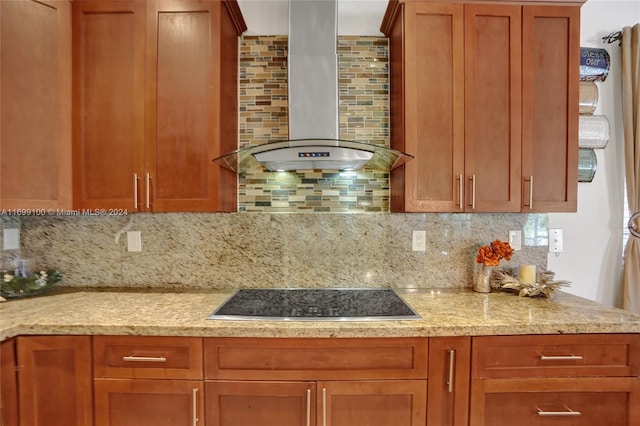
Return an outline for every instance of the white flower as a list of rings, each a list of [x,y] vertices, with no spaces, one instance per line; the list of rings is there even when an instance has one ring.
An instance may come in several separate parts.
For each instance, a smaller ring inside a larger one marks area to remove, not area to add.
[[[4,274],[4,275],[3,279],[5,283],[11,282],[13,278],[13,276],[9,274]]]

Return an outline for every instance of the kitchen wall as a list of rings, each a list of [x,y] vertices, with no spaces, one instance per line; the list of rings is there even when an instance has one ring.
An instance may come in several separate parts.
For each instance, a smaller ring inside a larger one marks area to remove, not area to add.
[[[596,150],[598,165],[594,180],[590,183],[578,183],[578,213],[549,214],[549,227],[564,229],[564,252],[557,257],[550,253],[547,265],[560,276],[575,283],[567,291],[607,305],[618,305],[621,292],[623,234],[624,222],[624,160],[621,97],[621,48],[616,44],[602,44],[602,37],[640,21],[640,6],[637,0],[589,0],[583,6],[581,12],[581,46],[606,48],[611,58],[611,68],[606,81],[598,83],[599,91],[599,102],[595,114],[606,115],[610,123],[610,141],[604,150]]]
[[[546,228],[535,225],[538,215],[514,214],[400,214],[378,213],[349,214],[317,213],[311,214],[167,213],[163,214],[137,214],[126,216],[58,216],[21,218],[21,255],[31,260],[35,268],[54,267],[64,274],[64,286],[164,287],[183,289],[188,287],[211,288],[244,287],[360,287],[385,286],[403,288],[459,288],[469,286],[477,247],[498,238],[506,240],[509,229],[526,229],[529,238],[536,232],[544,234]],[[528,246],[513,256],[511,264],[528,263],[544,265],[547,246]],[[118,233],[126,229],[142,231],[142,252],[126,252],[126,235]],[[427,252],[411,252],[412,230],[427,230]],[[16,227],[16,218],[2,217],[3,226]]]
[[[506,214],[388,214],[388,174],[366,171],[350,177],[335,173],[285,174],[286,178],[270,173],[241,177],[239,186],[240,212],[229,214],[201,213],[136,214],[125,216],[105,216],[2,217],[2,227],[21,227],[21,251],[3,252],[3,256],[18,254],[31,260],[33,268],[54,267],[63,273],[65,286],[168,287],[172,289],[246,287],[357,287],[388,286],[400,288],[459,288],[469,286],[477,248],[495,239],[507,240],[509,230],[525,230],[525,248],[515,254],[510,264],[531,263],[544,266],[546,262],[546,215]],[[340,37],[340,96],[341,134],[375,143],[388,143],[387,43],[385,39],[377,37]],[[283,36],[245,37],[242,43],[239,141],[241,145],[265,142],[286,135],[286,47]],[[126,230],[142,231],[142,252],[126,252]],[[411,247],[412,230],[427,230],[427,248],[425,252],[412,252]],[[242,213],[251,210],[264,211],[256,214]],[[291,212],[315,212],[310,215]]]

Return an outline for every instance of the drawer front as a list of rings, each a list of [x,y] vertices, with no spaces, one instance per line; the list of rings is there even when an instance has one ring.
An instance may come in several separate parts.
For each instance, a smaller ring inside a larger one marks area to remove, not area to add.
[[[472,378],[550,377],[630,376],[637,373],[638,353],[638,335],[567,335],[474,337],[472,345]]]
[[[392,379],[427,378],[427,338],[333,339],[289,339],[205,338],[205,378],[210,379],[274,380],[369,379]]]
[[[600,426],[604,425],[619,426],[638,426],[640,422],[640,405],[639,401],[640,379],[636,378],[532,378],[528,379],[492,379],[472,380],[470,418],[470,426],[488,426],[513,425],[524,426],[561,425]]]
[[[203,379],[203,356],[202,339],[193,337],[100,336],[95,336],[93,341],[94,355],[94,376],[109,378],[152,378],[175,379]]]
[[[556,392],[548,393],[526,393],[492,394],[487,396],[485,408],[485,425],[517,425],[521,426],[536,425],[578,425],[582,426],[627,425],[627,416],[629,400],[628,394],[620,392]]]

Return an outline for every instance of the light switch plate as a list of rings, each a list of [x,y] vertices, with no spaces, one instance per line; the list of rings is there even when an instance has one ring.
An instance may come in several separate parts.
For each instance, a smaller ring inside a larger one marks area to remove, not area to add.
[[[142,252],[141,241],[141,231],[127,231],[127,251],[132,252]]]
[[[3,229],[3,250],[16,250],[20,249],[20,228],[10,228],[8,229]]]
[[[426,250],[426,231],[413,231],[412,240],[412,251],[418,251],[425,252]]]
[[[522,250],[522,231],[518,230],[513,230],[509,231],[509,243],[511,247],[512,247],[514,251],[518,251]]]

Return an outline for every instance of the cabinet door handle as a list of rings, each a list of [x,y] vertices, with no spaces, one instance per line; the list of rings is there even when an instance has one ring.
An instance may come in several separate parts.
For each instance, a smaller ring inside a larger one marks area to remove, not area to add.
[[[326,420],[327,418],[326,411],[327,413],[326,398],[326,388],[323,388],[322,393],[322,426],[326,426],[327,422]]]
[[[458,190],[459,194],[459,201],[458,205],[460,210],[463,210],[463,175],[461,174],[460,173],[458,178],[459,184]]]
[[[567,355],[551,356],[547,356],[543,354],[540,354],[539,358],[543,361],[567,360],[582,360],[584,356],[576,355]]]
[[[544,411],[539,408],[537,408],[539,417],[540,416],[564,416],[562,417],[571,416],[580,416],[582,412],[578,411],[574,411],[567,407],[567,411]]]
[[[198,390],[199,389],[196,388],[192,389],[192,426],[196,426],[199,419],[198,420],[197,413],[197,394]]]
[[[454,384],[455,362],[455,350],[450,350],[448,351],[449,357],[449,371],[447,383],[448,387],[448,391],[449,393],[453,393],[454,389]]]
[[[307,393],[306,410],[306,426],[310,426],[311,424],[311,389],[307,389]]]
[[[531,211],[533,208],[533,194],[534,176],[532,175],[528,177],[529,187],[529,202],[528,206]]]
[[[133,195],[134,201],[134,209],[137,210],[138,208],[138,191],[139,183],[138,174],[136,173],[134,173],[134,183],[133,181],[134,187],[134,197]]]
[[[149,209],[150,207],[150,188],[151,180],[150,173],[147,172],[146,175],[146,194],[145,205],[146,209]]]
[[[167,361],[167,357],[153,357],[131,356],[123,356],[122,359],[123,361],[132,362],[154,362],[163,363]]]
[[[476,176],[474,173],[470,179],[471,181],[471,202],[470,207],[471,205],[472,210],[475,210],[476,198]]]

